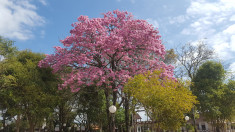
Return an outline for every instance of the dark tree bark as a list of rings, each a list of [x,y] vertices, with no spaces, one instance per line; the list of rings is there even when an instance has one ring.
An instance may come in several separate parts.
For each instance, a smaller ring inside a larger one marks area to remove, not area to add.
[[[20,132],[20,124],[21,118],[20,120],[20,115],[17,115],[16,120],[16,132]]]
[[[107,119],[108,123],[108,131],[110,132],[111,130],[111,121],[109,120],[111,120],[110,116],[109,107],[109,90],[106,89],[105,92],[106,106]]]
[[[130,122],[129,113],[129,99],[126,97],[124,100],[125,116],[125,125],[126,129],[125,127],[126,131],[127,132],[129,131]]]

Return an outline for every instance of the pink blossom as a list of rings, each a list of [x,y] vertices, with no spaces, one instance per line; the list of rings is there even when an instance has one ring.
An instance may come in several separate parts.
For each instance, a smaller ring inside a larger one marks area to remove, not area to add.
[[[162,44],[158,30],[154,28],[151,24],[144,20],[135,19],[130,13],[117,10],[116,11],[104,13],[102,18],[89,18],[86,16],[81,16],[78,18],[78,22],[72,24],[73,28],[70,32],[71,35],[60,41],[65,47],[55,47],[55,53],[47,56],[44,60],[40,61],[39,66],[44,67],[49,66],[53,68],[53,72],[61,74],[62,79],[65,82],[59,87],[70,87],[73,92],[78,91],[84,85],[92,85],[95,81],[97,86],[107,85],[104,86],[112,86],[112,84],[119,84],[113,90],[121,89],[125,83],[131,77],[137,74],[143,73],[147,71],[159,70],[163,70],[162,76],[174,79],[173,74],[173,70],[174,68],[163,63],[159,58],[164,58],[165,53],[165,48]],[[65,72],[65,69],[72,68],[71,72]]]

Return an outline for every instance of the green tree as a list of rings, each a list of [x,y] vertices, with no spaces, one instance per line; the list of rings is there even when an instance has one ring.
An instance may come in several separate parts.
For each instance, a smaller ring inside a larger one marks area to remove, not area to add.
[[[2,64],[4,59],[9,57],[17,53],[17,48],[13,46],[14,42],[10,40],[4,38],[0,36],[0,75],[1,73],[0,78],[0,82],[1,84],[4,80],[7,81],[12,81],[10,80],[14,81],[11,79],[15,79],[10,76],[7,78],[3,78],[2,73],[3,73],[3,69],[4,69]],[[8,98],[8,96],[3,94],[6,94],[3,92],[2,91],[3,88],[6,88],[6,86],[1,85],[0,88],[1,95],[0,98],[1,102],[0,100],[0,106],[1,114],[0,114],[3,119],[2,124],[3,128],[5,128],[6,123],[5,121],[7,117],[6,116],[6,112],[7,102],[6,98]],[[12,85],[14,85],[13,83]]]
[[[227,114],[225,116],[229,121],[233,122],[231,121],[235,121],[235,80],[229,80],[229,81],[226,85],[225,89],[224,90],[224,94],[222,95],[224,95],[223,99],[225,100],[222,100],[222,104],[225,104],[223,105],[227,107],[224,107],[224,111],[226,112],[223,112]]]
[[[13,46],[14,44],[14,42],[10,40],[4,38],[0,36],[0,54],[2,57],[0,58],[5,57],[15,54],[17,52],[17,48]]]
[[[77,103],[78,107],[77,110],[77,114],[81,116],[84,115],[86,116],[85,124],[86,124],[88,130],[92,131],[93,127],[94,126],[98,126],[102,129],[106,129],[108,128],[104,127],[108,125],[107,121],[105,117],[107,116],[106,113],[106,107],[104,91],[99,89],[99,87],[98,87],[94,85],[90,86],[86,86],[77,93]]]
[[[54,120],[53,118],[51,119],[54,123],[54,126],[57,125],[61,126],[60,127],[60,131],[68,131],[67,128],[72,126],[72,125],[74,122],[75,116],[76,118],[77,101],[75,97],[76,94],[72,93],[69,89],[64,89],[56,91],[57,103],[56,108],[55,106],[56,112],[55,114],[54,112]]]
[[[192,90],[193,94],[197,96],[200,103],[198,106],[199,111],[206,117],[206,120],[211,122],[218,132],[222,130],[224,127],[224,122],[229,120],[231,121],[232,114],[234,111],[234,86],[235,86],[233,81],[229,81],[229,83],[228,84],[224,84],[225,76],[225,71],[221,63],[213,61],[208,61],[201,65],[198,71],[197,71],[193,80]]]
[[[38,68],[38,62],[45,57],[44,55],[31,52],[32,51],[20,51],[17,55],[9,57],[5,59],[1,63],[2,68],[1,71],[1,89],[0,96],[4,96],[4,106],[6,107],[8,116],[14,118],[16,115],[15,124],[16,122],[17,131],[19,131],[20,122],[23,118],[27,120],[29,124],[29,128],[31,132],[34,131],[34,127],[37,125],[41,126],[44,121],[44,117],[45,119],[48,115],[48,114],[54,111],[55,99],[55,95],[53,94],[57,89],[57,77],[51,73],[51,69],[45,68]]]
[[[175,64],[177,61],[177,54],[176,54],[174,49],[168,49],[170,50],[166,50],[165,59],[163,61],[164,63],[169,64]]]
[[[152,73],[149,72],[145,74],[141,74],[137,75],[133,78],[128,81],[124,88],[125,92],[127,92],[135,99],[142,104],[145,109],[147,113],[155,123],[158,130],[162,129],[171,130],[177,130],[181,125],[183,121],[184,123],[184,114],[188,112],[189,112],[196,102],[196,97],[192,95],[192,93],[186,88],[185,88],[183,84],[177,82],[177,81],[166,78],[163,79],[161,76],[161,72],[157,71],[155,71]]]

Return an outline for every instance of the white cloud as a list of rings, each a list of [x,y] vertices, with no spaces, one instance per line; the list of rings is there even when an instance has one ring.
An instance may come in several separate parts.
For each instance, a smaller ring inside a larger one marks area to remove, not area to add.
[[[46,0],[39,0],[39,2],[45,6],[47,5],[47,4]]]
[[[149,19],[145,19],[151,24],[152,24],[154,28],[159,28],[159,24],[158,21],[150,18],[147,18]]]
[[[169,22],[170,24],[181,23],[185,22],[188,18],[188,17],[184,15],[179,15],[181,16],[178,16],[170,18]]]
[[[235,21],[235,15],[234,15],[230,17],[230,21]]]
[[[234,61],[231,65],[230,63],[229,69],[230,71],[235,72],[235,62]]]
[[[34,27],[42,25],[46,22],[45,21],[43,17],[37,14],[36,9],[37,9],[35,5],[31,4],[29,0],[0,0],[0,35],[9,38],[16,38],[22,40],[26,40],[32,37],[33,37],[32,30]]]
[[[223,33],[228,34],[234,34],[235,32],[235,24],[232,25],[228,27],[228,28],[223,31]]]
[[[202,0],[203,1],[192,1],[190,6],[187,10],[187,12],[186,10],[187,14],[190,14],[194,16],[203,15],[211,15],[213,13],[219,12],[220,10],[218,3],[212,4],[208,2],[208,4],[206,1]]]
[[[232,51],[235,51],[235,35],[232,35],[230,41],[230,46]]]
[[[177,18],[180,20],[184,20],[182,16],[186,16],[188,25],[187,24],[183,30],[182,28],[181,34],[184,35],[190,35],[196,39],[208,38],[207,41],[208,44],[213,47],[221,59],[226,60],[224,61],[234,58],[235,50],[235,25],[233,21],[235,21],[235,1],[233,0],[218,0],[211,2],[206,1],[208,0],[191,0],[190,6],[186,9],[186,14],[175,17],[174,21],[171,23],[177,22]]]

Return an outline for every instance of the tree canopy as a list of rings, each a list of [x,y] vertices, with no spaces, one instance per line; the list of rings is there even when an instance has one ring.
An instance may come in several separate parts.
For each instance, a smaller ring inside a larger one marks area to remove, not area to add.
[[[17,48],[13,46],[14,42],[11,40],[6,39],[0,36],[0,55],[4,57],[6,57],[15,53],[16,53],[17,49]]]
[[[122,92],[122,88],[129,78],[137,74],[143,73],[143,72],[163,69],[162,77],[174,78],[173,75],[173,66],[167,65],[162,61],[166,53],[163,45],[162,45],[159,33],[154,27],[145,20],[135,19],[130,13],[117,10],[116,11],[104,13],[102,18],[89,18],[86,16],[80,16],[77,23],[72,24],[73,28],[70,32],[72,34],[61,41],[64,47],[55,46],[55,53],[47,56],[44,60],[40,61],[40,66],[45,67],[50,66],[55,73],[60,73],[63,83],[60,88],[70,88],[74,93],[87,86],[95,85],[105,90],[106,103],[106,107],[107,114],[110,118],[110,126],[115,118],[109,114],[108,107],[110,106],[109,101],[112,100],[112,104],[118,106],[122,105],[117,103],[118,96],[123,97],[125,96]],[[129,100],[125,97],[125,110],[128,111],[128,106]],[[129,118],[128,114],[125,116]],[[66,70],[70,68],[70,71]]]
[[[126,82],[128,78],[136,74],[144,72],[147,70],[164,69],[164,76],[173,77],[173,66],[168,66],[163,62],[158,60],[160,58],[164,58],[165,52],[165,48],[161,43],[160,36],[157,30],[145,20],[134,19],[130,13],[116,10],[112,12],[104,13],[104,18],[94,18],[90,19],[86,16],[80,16],[77,23],[72,24],[74,28],[70,31],[71,35],[61,41],[65,47],[55,47],[55,54],[48,55],[44,60],[40,62],[40,66],[51,66],[54,72],[59,72],[63,70],[65,66],[72,68],[72,71],[62,77],[64,81],[63,87],[69,86],[74,91],[78,91],[83,84],[90,85],[95,82],[99,86],[105,84],[115,90],[122,87],[122,85]]]
[[[53,107],[57,106],[56,105],[56,99],[54,94],[57,89],[57,76],[52,74],[51,69],[47,68],[38,68],[38,62],[45,57],[44,55],[30,52],[32,51],[19,51],[16,55],[9,57],[5,59],[1,62],[1,68],[0,79],[1,77],[0,86],[1,86],[0,93],[0,98],[4,100],[0,105],[6,109],[5,117],[13,118],[16,117],[16,125],[18,132],[21,119],[22,120],[26,118],[29,123],[30,131],[33,131],[34,127],[44,121],[48,114],[54,111]]]
[[[171,79],[165,78],[161,78],[161,72],[159,71],[154,71],[153,73],[149,72],[142,74],[137,75],[133,78],[131,78],[125,86],[124,88],[125,92],[127,92],[135,99],[142,104],[145,109],[150,117],[155,123],[157,127],[157,128],[161,129],[170,130],[177,130],[181,125],[181,124],[184,120],[184,114],[190,111],[192,107],[197,103],[196,98],[183,84]]]
[[[193,94],[197,96],[200,103],[199,105],[198,103],[198,109],[202,115],[203,114],[206,118],[206,120],[211,122],[214,127],[216,127],[216,131],[221,131],[224,127],[224,122],[227,121],[231,121],[232,117],[234,116],[235,100],[234,86],[234,81],[229,81],[226,85],[225,82],[225,71],[221,63],[213,61],[207,61],[199,67],[198,71],[196,72],[195,76],[192,81],[192,85],[191,87]]]

